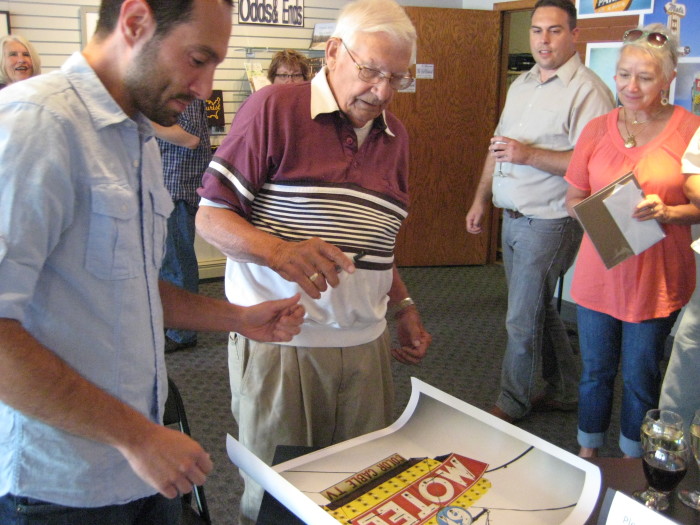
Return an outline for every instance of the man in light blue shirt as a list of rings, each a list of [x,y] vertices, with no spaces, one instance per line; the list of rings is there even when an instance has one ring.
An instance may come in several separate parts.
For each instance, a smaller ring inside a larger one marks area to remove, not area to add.
[[[27,80],[20,89],[10,86],[0,93],[0,520],[3,525],[18,523],[46,523],[60,515],[66,524],[178,524],[181,503],[175,497],[204,482],[213,465],[207,453],[188,436],[160,425],[168,388],[163,351],[163,326],[189,329],[235,331],[260,340],[288,340],[298,332],[303,314],[296,297],[245,308],[195,295],[158,280],[172,200],[163,184],[160,157],[149,119],[169,127],[191,100],[208,98],[216,66],[226,55],[231,23],[231,0],[181,0],[151,5],[150,0],[104,0],[96,33],[83,52],[74,54],[59,71]]]

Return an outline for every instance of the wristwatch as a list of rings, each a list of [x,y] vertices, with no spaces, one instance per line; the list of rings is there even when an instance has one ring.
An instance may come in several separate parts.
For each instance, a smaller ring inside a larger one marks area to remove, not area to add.
[[[415,306],[414,300],[410,297],[406,297],[399,302],[396,307],[394,314],[394,318],[398,318],[407,308],[411,306]]]

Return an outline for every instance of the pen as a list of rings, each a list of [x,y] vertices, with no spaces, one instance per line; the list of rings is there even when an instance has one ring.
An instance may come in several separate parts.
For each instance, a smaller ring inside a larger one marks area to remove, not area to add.
[[[366,255],[366,254],[365,250],[360,250],[358,253],[353,256],[353,263],[355,264],[362,258]],[[340,274],[343,270],[342,266],[336,265],[336,272]]]

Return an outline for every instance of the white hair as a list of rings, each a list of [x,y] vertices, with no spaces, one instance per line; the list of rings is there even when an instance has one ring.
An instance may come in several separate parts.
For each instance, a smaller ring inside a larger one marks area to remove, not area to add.
[[[403,8],[394,0],[357,0],[346,5],[341,12],[332,36],[343,40],[349,47],[353,47],[355,43],[355,38],[358,33],[385,33],[401,45],[411,46],[411,65],[415,64],[416,59],[417,35],[413,24]]]
[[[30,42],[20,35],[7,35],[0,38],[0,84],[9,84],[13,81],[7,76],[5,69],[6,62],[5,57],[5,47],[8,42],[16,42],[22,45],[26,48],[30,55],[32,62],[33,73],[32,76],[35,76],[41,74],[41,62],[38,54]]]
[[[625,48],[634,48],[639,49],[650,55],[659,65],[666,80],[671,82],[678,63],[678,39],[670,32],[666,26],[660,23],[653,23],[638,29],[642,31],[646,34],[656,32],[660,33],[667,37],[667,41],[663,46],[659,47],[653,46],[649,44],[645,34],[643,37],[633,41],[623,43],[618,60],[618,65]]]

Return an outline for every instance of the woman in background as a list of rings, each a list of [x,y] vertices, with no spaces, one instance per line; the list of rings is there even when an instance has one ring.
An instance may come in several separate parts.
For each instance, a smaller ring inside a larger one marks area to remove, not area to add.
[[[278,52],[274,55],[269,67],[267,76],[271,84],[281,84],[302,82],[310,79],[311,68],[307,57],[294,50],[287,49]]]
[[[668,92],[676,73],[678,44],[662,23],[626,31],[616,68],[615,83],[621,107],[591,121],[581,134],[565,177],[570,185],[566,202],[570,214],[574,217],[573,206],[632,170],[646,196],[631,215],[639,221],[658,220],[667,236],[645,251],[607,270],[587,234],[583,238],[570,292],[577,305],[578,327],[583,367],[579,390],[578,440],[581,447],[579,455],[589,457],[596,456],[610,423],[615,379],[620,361],[623,380],[620,447],[626,457],[641,457],[640,428],[646,411],[657,406],[661,379],[659,364],[664,354],[665,342],[681,309],[689,300],[695,286],[695,266],[691,243],[690,224],[700,221],[700,210],[691,204],[684,194],[680,160],[700,122],[700,118],[680,107],[668,104]]]
[[[26,79],[41,73],[41,69],[40,58],[29,41],[19,35],[6,35],[0,39],[0,89],[12,83]]]

